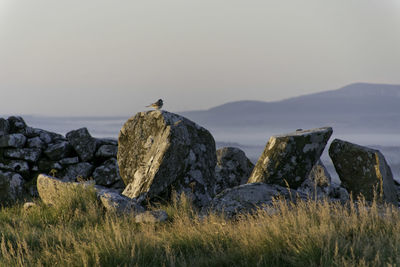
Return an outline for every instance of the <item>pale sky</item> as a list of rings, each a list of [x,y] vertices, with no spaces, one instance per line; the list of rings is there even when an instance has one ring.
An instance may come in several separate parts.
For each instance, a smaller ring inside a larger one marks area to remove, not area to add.
[[[231,101],[244,100],[256,100],[271,101],[314,92],[335,89],[354,82],[366,82],[400,84],[400,0],[224,0],[142,0],[0,0],[0,114],[74,115],[132,115],[139,111],[144,110],[144,106],[162,97],[165,101],[165,109],[172,111],[204,109]]]

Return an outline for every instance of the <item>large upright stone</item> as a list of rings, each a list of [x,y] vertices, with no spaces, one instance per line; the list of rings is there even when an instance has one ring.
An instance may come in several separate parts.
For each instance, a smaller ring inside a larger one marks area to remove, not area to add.
[[[96,139],[91,136],[87,129],[88,128],[80,128],[80,129],[72,131],[66,134],[66,136],[71,145],[72,145],[82,161],[89,161],[93,159],[95,151],[96,151]]]
[[[272,184],[276,184],[287,187],[286,183],[292,188],[298,188],[308,176],[312,168],[320,157],[332,132],[332,127],[326,127],[307,130],[300,130],[289,134],[272,136],[269,140],[250,177],[248,183],[262,182]]]
[[[343,186],[356,197],[360,194],[364,196],[366,200],[373,200],[375,190],[378,198],[382,197],[385,201],[398,205],[397,193],[393,178],[392,172],[384,157],[380,151],[348,142],[337,139],[335,139],[332,143],[329,149],[329,153]]]
[[[216,161],[215,141],[211,134],[205,129],[185,118],[175,114],[164,111],[150,111],[139,113],[127,121],[122,128],[119,135],[118,162],[121,177],[127,185],[123,194],[132,198],[140,197],[140,199],[152,198],[169,199],[172,190],[189,195],[193,200],[195,205],[201,206],[205,205],[212,199],[215,182],[215,176],[214,172]]]
[[[217,164],[215,169],[216,175],[216,181],[215,194],[219,193],[223,190],[227,188],[231,188],[246,183],[255,165],[247,158],[245,154],[241,149],[233,147],[225,147],[219,149],[216,151],[217,157]]]

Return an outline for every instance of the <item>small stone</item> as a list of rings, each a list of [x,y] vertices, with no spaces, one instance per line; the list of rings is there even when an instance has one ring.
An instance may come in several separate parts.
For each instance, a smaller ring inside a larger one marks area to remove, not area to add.
[[[104,186],[109,186],[122,179],[119,175],[117,160],[113,158],[112,158],[103,163],[103,164],[95,169],[93,173],[93,178],[96,182],[96,184]]]
[[[61,141],[61,142],[53,144],[50,144],[46,150],[45,149],[44,153],[49,159],[54,160],[59,160],[66,157],[70,155],[73,150],[72,151],[72,146],[66,141]]]
[[[87,129],[88,128],[80,128],[80,129],[72,131],[66,134],[66,137],[77,153],[82,161],[89,161],[93,159],[95,151],[96,151],[96,139],[91,136]]]
[[[138,223],[156,223],[165,222],[168,218],[168,217],[167,213],[163,210],[156,210],[154,211],[147,211],[140,213],[138,213],[135,217],[135,222]]]
[[[41,150],[36,148],[24,148],[20,149],[4,149],[3,153],[4,157],[15,159],[18,159],[26,161],[33,163],[37,162],[41,154]]]
[[[37,204],[33,202],[26,202],[25,204],[24,202],[23,208],[25,211],[29,210],[34,207],[37,207]]]
[[[13,172],[16,172],[26,177],[29,175],[29,166],[27,162],[20,160],[8,159],[4,159],[3,157],[0,162],[0,169]]]
[[[27,147],[29,148],[33,148],[44,149],[46,146],[44,142],[39,138],[41,137],[34,137],[27,140]]]
[[[68,158],[64,158],[59,161],[60,164],[65,166],[66,165],[71,165],[79,163],[79,158],[77,157],[72,157]]]
[[[89,163],[85,162],[81,162],[81,163],[70,165],[63,171],[60,177],[61,177],[68,180],[74,181],[78,178],[84,179],[84,180],[88,179],[91,175],[92,173],[93,167],[94,166]]]
[[[16,134],[12,134],[1,136],[0,139],[0,147],[4,148],[5,147],[9,147],[20,148],[24,147],[25,144],[27,139],[23,134],[15,133]]]
[[[118,147],[119,146],[111,145],[102,145],[97,151],[95,155],[98,158],[109,158],[113,157],[115,158],[117,157]]]

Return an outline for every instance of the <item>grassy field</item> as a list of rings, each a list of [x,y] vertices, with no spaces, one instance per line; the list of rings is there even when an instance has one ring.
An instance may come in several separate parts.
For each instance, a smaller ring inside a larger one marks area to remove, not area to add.
[[[212,215],[200,219],[185,198],[178,203],[161,207],[169,213],[169,221],[158,225],[144,224],[136,224],[131,216],[120,216],[102,211],[96,202],[94,194],[75,191],[67,197],[60,197],[60,203],[49,208],[37,200],[37,206],[25,211],[20,205],[0,210],[0,229],[1,233],[0,266],[231,266],[400,266],[400,212],[389,207],[379,208],[374,203],[366,208],[358,208],[350,202],[347,209],[338,204],[309,201],[292,205],[277,201],[274,207],[275,213],[271,215],[271,211],[260,210],[253,216],[242,217],[235,221],[226,220],[220,216]]]

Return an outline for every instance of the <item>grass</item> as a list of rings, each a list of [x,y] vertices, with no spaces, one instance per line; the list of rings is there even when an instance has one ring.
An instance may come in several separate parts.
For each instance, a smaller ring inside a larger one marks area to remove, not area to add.
[[[262,210],[251,216],[244,216],[236,220],[227,220],[217,214],[200,218],[184,196],[180,201],[161,207],[166,210],[170,217],[167,222],[155,225],[147,224],[135,224],[133,216],[120,216],[102,211],[95,200],[94,192],[87,193],[76,190],[67,196],[60,196],[60,202],[53,206],[47,206],[38,201],[38,205],[28,210],[24,210],[21,204],[0,210],[0,266],[231,266],[400,266],[400,212],[388,206],[380,207],[374,203],[357,205],[351,202],[345,208],[339,204],[325,202],[305,201],[292,205],[282,201],[277,201],[270,211]]]

